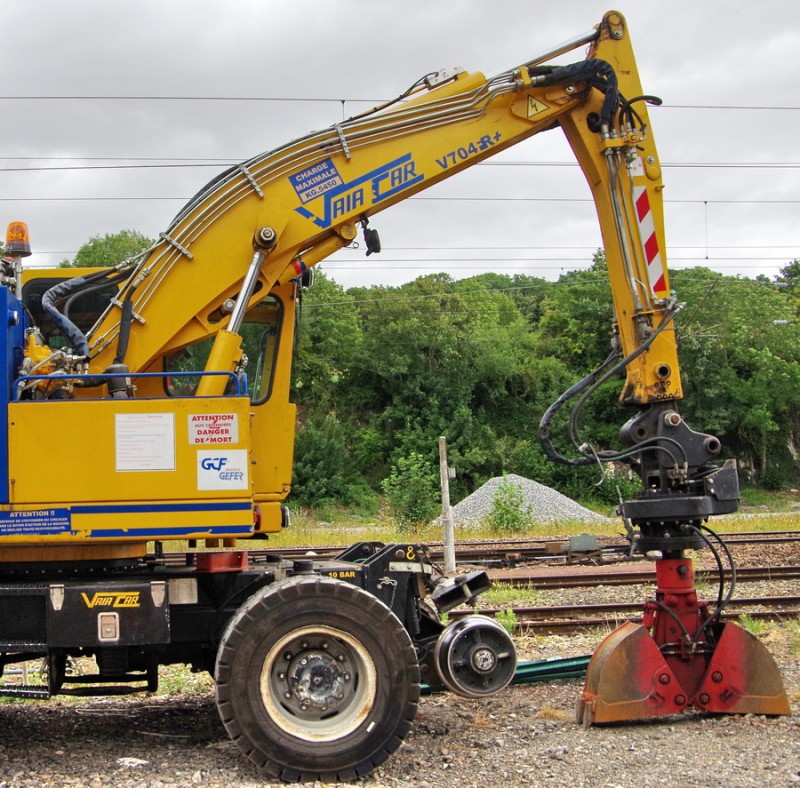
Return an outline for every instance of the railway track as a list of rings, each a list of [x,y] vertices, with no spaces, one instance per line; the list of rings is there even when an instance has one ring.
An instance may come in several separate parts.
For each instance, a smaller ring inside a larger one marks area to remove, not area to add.
[[[630,551],[630,544],[622,538],[617,540],[599,537],[596,549],[583,550],[572,548],[570,538],[552,538],[496,540],[475,542],[460,542],[456,544],[456,558],[460,565],[501,566],[515,566],[545,561],[594,559],[598,561],[619,559],[627,556]],[[298,560],[317,558],[321,560],[334,558],[344,550],[345,546],[332,546],[320,547],[291,547],[264,548],[247,551],[255,561],[260,557],[277,556],[289,560]],[[754,545],[773,545],[800,542],[800,531],[782,531],[778,532],[745,532],[727,535],[721,535],[728,546]],[[427,542],[432,560],[442,562],[444,555],[442,542]]]
[[[655,568],[640,570],[622,569],[618,567],[608,568],[598,567],[588,571],[577,572],[573,571],[538,573],[533,570],[496,570],[489,572],[493,582],[505,584],[512,587],[537,589],[587,587],[603,585],[619,586],[624,585],[640,585],[656,583]],[[800,578],[800,565],[786,566],[744,567],[736,569],[736,583],[747,582],[785,580]],[[695,580],[714,582],[719,579],[719,572],[715,569],[695,570]],[[724,571],[725,580],[730,580],[730,572]]]
[[[480,608],[477,612],[490,617],[512,611],[517,633],[538,634],[582,630],[603,627],[614,628],[626,621],[641,622],[643,602],[630,603],[619,603],[529,607],[524,606]],[[722,621],[735,619],[745,614],[752,619],[772,621],[782,621],[800,618],[800,596],[776,596],[768,597],[737,598],[733,600],[721,616]],[[455,610],[448,614],[450,619],[455,620],[471,614],[472,610]]]

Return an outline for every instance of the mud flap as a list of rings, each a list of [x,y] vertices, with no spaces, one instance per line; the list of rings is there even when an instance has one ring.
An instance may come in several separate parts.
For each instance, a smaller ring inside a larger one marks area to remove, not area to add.
[[[686,707],[688,700],[649,632],[643,625],[627,622],[606,637],[595,652],[588,666],[584,690],[577,707],[577,722],[586,726],[596,723],[605,723],[644,718],[674,713]]]
[[[737,714],[790,715],[790,706],[778,668],[772,655],[756,637],[739,626],[730,622],[725,624],[712,658],[693,703],[698,708],[717,713]]]

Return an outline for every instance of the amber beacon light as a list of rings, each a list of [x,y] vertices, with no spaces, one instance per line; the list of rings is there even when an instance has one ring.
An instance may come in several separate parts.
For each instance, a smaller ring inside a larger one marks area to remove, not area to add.
[[[23,222],[11,222],[7,228],[5,243],[5,252],[7,256],[26,257],[32,255],[27,224]]]

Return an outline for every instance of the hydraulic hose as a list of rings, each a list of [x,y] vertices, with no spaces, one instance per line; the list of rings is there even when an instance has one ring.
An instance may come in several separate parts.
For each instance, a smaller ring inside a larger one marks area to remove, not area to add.
[[[122,304],[122,312],[116,352],[114,360],[114,364],[122,364],[126,355],[130,336],[133,319],[133,304],[129,293]]]
[[[604,99],[600,114],[600,120],[601,126],[609,127],[616,109],[619,103],[618,83],[617,76],[612,66],[604,60],[595,59],[580,62],[560,67],[529,67],[529,73],[532,78],[536,77],[536,84],[547,86],[558,84],[580,82],[584,81],[604,93]]]
[[[76,355],[85,357],[89,356],[89,346],[88,339],[79,328],[56,308],[55,303],[60,298],[69,296],[76,290],[85,286],[90,280],[86,277],[75,277],[51,287],[42,296],[42,307],[68,341]]]
[[[547,410],[542,417],[539,427],[539,440],[548,459],[557,463],[574,467],[589,465],[601,461],[608,462],[623,459],[631,454],[631,449],[621,452],[592,452],[590,457],[570,458],[561,454],[554,446],[550,437],[550,426],[557,412],[571,399],[579,394],[583,394],[575,407],[578,412],[573,414],[570,420],[571,434],[573,438],[577,436],[577,418],[589,395],[603,383],[647,350],[659,335],[670,323],[682,306],[674,303],[664,316],[660,324],[640,346],[624,358],[617,360],[618,354],[613,350],[598,368],[564,392]]]
[[[88,339],[78,327],[64,314],[55,305],[58,300],[69,297],[101,279],[105,279],[117,272],[117,268],[113,267],[85,276],[73,277],[50,288],[42,296],[42,307],[68,341],[76,354],[85,357],[89,356],[89,346]],[[96,290],[96,286],[89,289]]]
[[[551,404],[542,417],[539,427],[539,440],[549,460],[574,467],[588,465],[597,461],[593,458],[586,457],[578,458],[569,458],[561,454],[554,446],[550,436],[550,427],[553,419],[558,411],[571,399],[590,387],[594,387],[606,370],[613,365],[618,355],[616,351],[612,351],[599,367],[584,378],[576,383],[564,392]]]

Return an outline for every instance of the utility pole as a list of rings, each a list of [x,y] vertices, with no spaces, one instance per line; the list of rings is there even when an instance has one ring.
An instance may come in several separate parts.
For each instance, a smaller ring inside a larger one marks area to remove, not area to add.
[[[450,501],[449,486],[449,481],[451,477],[451,470],[448,466],[446,437],[442,436],[438,440],[440,464],[440,479],[442,504],[443,540],[445,572],[454,574],[456,567],[455,557],[454,530]]]

